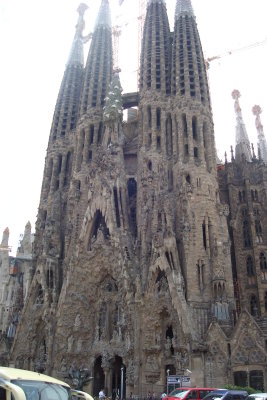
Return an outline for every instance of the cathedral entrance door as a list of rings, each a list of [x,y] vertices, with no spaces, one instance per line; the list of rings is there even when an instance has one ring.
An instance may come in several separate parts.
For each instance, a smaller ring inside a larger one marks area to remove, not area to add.
[[[117,398],[121,398],[120,394],[121,392],[121,368],[124,368],[123,373],[123,398],[126,398],[125,393],[126,395],[126,381],[125,376],[126,378],[126,372],[124,364],[123,366],[122,358],[118,356],[115,356],[115,358],[112,364],[112,400],[114,400]]]
[[[94,367],[94,375],[93,396],[98,396],[101,389],[104,389],[105,385],[105,377],[103,369],[101,365],[101,356],[95,360]]]

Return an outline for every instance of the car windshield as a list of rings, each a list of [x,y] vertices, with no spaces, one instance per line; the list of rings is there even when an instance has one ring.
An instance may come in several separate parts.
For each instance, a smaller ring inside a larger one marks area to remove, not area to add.
[[[49,383],[41,381],[19,380],[13,380],[12,383],[22,388],[25,394],[27,400],[71,400],[70,388],[53,383]]]
[[[173,397],[171,396],[175,396],[175,395],[184,391],[184,389],[178,388],[175,389],[171,392],[170,393],[168,396]]]
[[[188,394],[189,390],[185,390],[187,391],[183,391],[179,393],[178,393],[172,397],[182,398],[180,399],[182,399]]]
[[[203,400],[214,400],[218,398],[220,398],[226,393],[224,392],[220,393],[210,393],[203,398]]]

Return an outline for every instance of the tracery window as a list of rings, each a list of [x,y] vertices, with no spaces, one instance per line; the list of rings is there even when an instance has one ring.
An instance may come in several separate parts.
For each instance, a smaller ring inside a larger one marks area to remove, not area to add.
[[[244,247],[249,248],[247,247],[251,247],[251,236],[249,222],[248,220],[244,220],[243,223],[243,233]]]
[[[248,256],[246,261],[247,275],[248,279],[248,283],[251,284],[255,283],[255,276],[254,265],[253,260],[251,256]]]
[[[262,228],[260,220],[257,218],[255,221],[255,227],[256,235],[256,239],[258,243],[262,243],[263,240],[262,235]]]
[[[250,256],[248,256],[247,259],[247,275],[249,276],[253,276],[255,275],[254,270],[252,257]]]
[[[266,258],[264,254],[265,253],[260,253],[260,264],[261,276],[262,280],[266,280],[267,282],[267,265]]]
[[[250,307],[251,315],[254,316],[258,316],[258,301],[256,295],[252,294],[250,300]]]

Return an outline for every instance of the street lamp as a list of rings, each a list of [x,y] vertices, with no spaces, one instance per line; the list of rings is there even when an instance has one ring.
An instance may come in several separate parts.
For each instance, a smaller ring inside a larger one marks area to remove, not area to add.
[[[167,369],[167,394],[169,394],[169,388],[168,390],[169,382],[169,378],[168,380],[169,377],[170,369]]]
[[[124,368],[122,366],[121,368],[121,400],[123,400],[123,372]]]

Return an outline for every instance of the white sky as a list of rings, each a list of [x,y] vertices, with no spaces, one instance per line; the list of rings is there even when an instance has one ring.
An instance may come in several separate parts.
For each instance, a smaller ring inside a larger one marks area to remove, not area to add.
[[[12,254],[15,254],[20,234],[29,220],[34,228],[39,201],[46,150],[56,99],[73,38],[77,15],[76,10],[80,1],[76,0],[0,0],[0,108],[1,112],[0,161],[1,195],[0,199],[0,240],[7,225],[11,231],[9,243],[12,248]],[[215,127],[216,145],[220,159],[226,150],[230,160],[230,145],[235,143],[235,117],[231,91],[238,88],[242,95],[240,102],[249,137],[256,147],[257,139],[255,124],[251,109],[256,103],[264,109],[261,118],[267,136],[267,43],[251,49],[247,49],[221,58],[210,63],[209,77]],[[267,39],[267,0],[191,0],[196,16],[204,53],[206,58],[225,53]],[[110,0],[114,15],[122,14],[113,24],[130,22],[123,29],[120,47],[121,82],[125,92],[136,91],[137,42],[138,38],[136,18],[138,14],[138,0],[125,0],[120,10],[117,5],[118,0]],[[101,0],[86,0],[89,8],[86,14],[86,26],[84,35],[93,30],[95,18]],[[166,0],[171,28],[173,27],[175,0]]]

